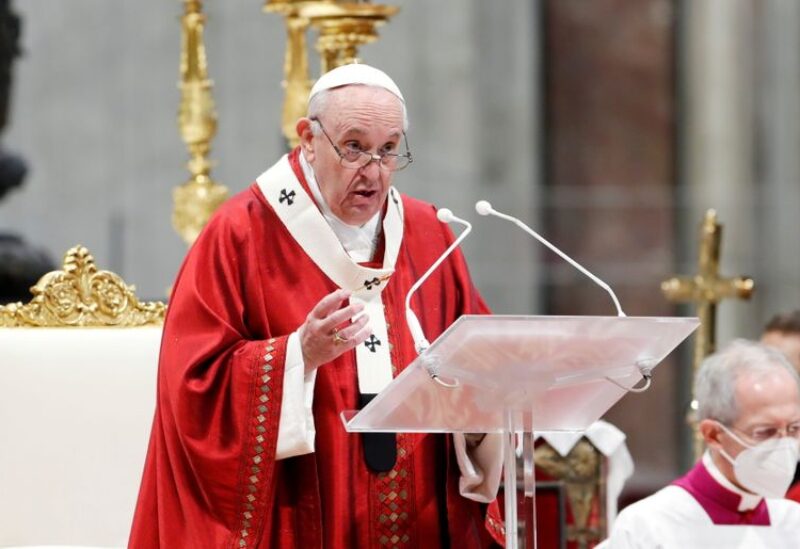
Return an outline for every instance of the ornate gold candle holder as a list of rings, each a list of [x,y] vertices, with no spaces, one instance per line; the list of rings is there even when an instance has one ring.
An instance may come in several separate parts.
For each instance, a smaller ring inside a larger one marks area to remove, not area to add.
[[[187,244],[192,244],[214,211],[227,197],[227,188],[214,181],[209,175],[213,165],[208,156],[217,125],[217,117],[211,91],[213,84],[208,78],[207,62],[203,36],[205,20],[200,0],[184,0],[185,13],[182,19],[182,47],[180,67],[180,81],[181,99],[178,116],[178,125],[191,157],[187,165],[191,178],[173,191],[174,205],[172,220],[175,229]]]
[[[285,92],[281,126],[283,134],[292,148],[300,142],[295,129],[296,121],[306,113],[307,99],[313,83],[309,76],[308,53],[306,34],[310,25],[320,31],[316,47],[321,57],[321,74],[338,66],[359,61],[357,47],[375,41],[378,37],[376,29],[399,11],[398,7],[373,4],[366,2],[335,2],[331,0],[266,0],[264,11],[283,15],[286,21],[287,35],[287,46],[285,56],[283,85]]]
[[[282,132],[291,148],[299,145],[299,138],[296,134],[295,127],[297,120],[306,114],[307,100],[312,84],[309,71],[306,35],[310,20],[300,15],[299,11],[301,6],[312,2],[305,0],[268,0],[264,6],[264,11],[284,15],[287,32],[287,45],[284,62],[284,78],[282,85],[285,91],[281,125]]]
[[[341,3],[317,2],[305,4],[298,9],[301,15],[309,20],[311,25],[319,31],[319,35],[316,46],[321,58],[321,73],[323,74],[336,67],[346,64],[360,62],[358,55],[358,47],[378,40],[377,28],[385,24],[400,9],[396,6],[355,2]]]

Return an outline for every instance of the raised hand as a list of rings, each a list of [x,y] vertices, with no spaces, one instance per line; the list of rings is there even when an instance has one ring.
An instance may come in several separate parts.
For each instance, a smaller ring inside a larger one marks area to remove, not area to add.
[[[351,295],[350,291],[339,289],[322,298],[308,315],[305,322],[298,330],[305,367],[307,373],[324,364],[333,360],[345,352],[364,342],[371,333],[370,329],[367,325],[369,319],[366,314],[360,316],[352,323],[351,318],[359,314],[364,308],[362,304],[352,304],[342,307],[342,305]]]

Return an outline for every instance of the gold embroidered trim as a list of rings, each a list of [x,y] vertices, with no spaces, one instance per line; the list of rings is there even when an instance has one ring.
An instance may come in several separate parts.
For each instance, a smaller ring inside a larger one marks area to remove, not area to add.
[[[376,530],[377,540],[380,547],[388,549],[407,549],[415,545],[411,535],[411,521],[410,514],[414,508],[413,498],[409,492],[412,488],[411,465],[407,448],[411,440],[407,434],[398,433],[396,438],[397,450],[397,460],[393,469],[385,473],[378,473],[375,481],[374,488],[377,498],[377,506],[378,522]],[[392,373],[393,379],[399,373],[398,362],[391,343],[387,343],[389,347]],[[387,342],[392,340],[391,324],[387,321]]]
[[[502,536],[505,536],[505,528],[503,524],[497,521],[493,518],[491,516],[487,516],[487,521],[489,526],[494,532],[498,533]]]
[[[376,475],[374,488],[377,499],[377,513],[378,522],[376,530],[377,540],[380,547],[390,549],[405,549],[413,546],[413,541],[411,535],[411,519],[410,514],[414,507],[410,491],[412,487],[411,480],[409,457],[407,446],[410,442],[408,435],[397,433],[397,461],[393,469],[385,473],[380,473]]]
[[[260,464],[269,456],[265,456],[265,449],[263,445],[267,429],[265,425],[270,397],[273,366],[272,364],[275,338],[267,340],[266,353],[263,357],[264,362],[260,368],[261,373],[257,399],[260,403],[256,408],[258,415],[254,418],[256,423],[255,427],[256,435],[254,439],[255,443],[250,459],[251,464],[248,470],[250,474],[247,478],[247,482],[242,509],[241,525],[236,545],[241,549],[251,546],[252,520],[255,509],[254,504],[257,498],[256,494],[258,490],[257,485],[261,482],[263,470]]]

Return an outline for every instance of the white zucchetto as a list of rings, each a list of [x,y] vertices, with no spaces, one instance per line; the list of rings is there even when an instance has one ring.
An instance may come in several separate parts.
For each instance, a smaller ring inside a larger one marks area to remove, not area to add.
[[[405,104],[403,96],[398,87],[395,83],[387,74],[380,70],[365,64],[348,64],[333,69],[320,77],[313,86],[309,95],[309,100],[319,92],[348,85],[366,85],[379,87],[385,89],[396,96]]]

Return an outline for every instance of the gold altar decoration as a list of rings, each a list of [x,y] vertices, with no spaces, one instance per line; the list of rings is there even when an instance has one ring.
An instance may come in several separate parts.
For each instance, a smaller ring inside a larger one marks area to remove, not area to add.
[[[306,114],[307,101],[312,85],[312,81],[310,77],[306,39],[306,34],[310,20],[300,15],[299,8],[306,0],[268,0],[264,7],[264,11],[282,14],[285,19],[287,34],[287,45],[284,60],[284,78],[282,85],[285,91],[282,113],[281,129],[291,148],[295,147],[300,143],[295,128],[297,120]]]
[[[216,209],[227,197],[227,188],[211,179],[210,172],[213,165],[208,156],[217,125],[217,117],[211,90],[213,83],[208,78],[207,62],[203,36],[205,21],[200,0],[184,0],[185,11],[182,20],[182,47],[180,65],[180,81],[181,99],[178,116],[178,125],[191,157],[187,165],[191,178],[173,191],[174,206],[172,222],[175,229],[187,244],[191,245]]]
[[[567,525],[567,542],[576,544],[577,549],[584,549],[594,546],[607,536],[606,513],[606,487],[604,477],[604,458],[588,439],[582,437],[566,457],[562,457],[553,447],[546,443],[539,444],[534,451],[534,461],[537,468],[551,477],[564,484],[568,502],[572,513],[573,523]],[[589,525],[593,507],[596,505],[598,524],[593,526]]]
[[[163,324],[166,307],[162,302],[139,302],[133,286],[129,286],[117,274],[103,270],[98,270],[93,257],[85,247],[79,245],[68,250],[64,257],[63,270],[46,273],[31,290],[33,298],[27,305],[20,302],[0,306],[0,327],[133,327]]]
[[[312,26],[320,32],[316,46],[321,58],[321,74],[341,65],[360,62],[358,55],[358,47],[374,42],[378,39],[377,28],[383,25],[400,10],[397,6],[374,4],[367,2],[344,2],[340,3],[322,2],[309,2],[300,8],[301,15],[309,19]]]
[[[693,372],[696,372],[704,358],[716,350],[716,308],[720,301],[727,298],[749,299],[755,288],[753,279],[748,277],[722,277],[719,272],[722,226],[718,221],[716,211],[710,208],[706,213],[701,227],[701,242],[699,252],[699,273],[693,276],[674,277],[662,282],[661,289],[668,300],[683,303],[696,303],[697,313],[701,324],[696,334],[693,356]],[[693,434],[695,457],[699,457],[702,452],[703,444],[695,419],[691,419]]]
[[[308,55],[306,32],[310,26],[319,31],[316,48],[320,55],[321,74],[341,65],[359,62],[358,47],[378,40],[377,28],[384,24],[399,11],[399,7],[365,2],[337,2],[330,0],[267,0],[264,6],[265,11],[284,15],[287,31],[287,44],[285,56],[283,86],[285,90],[281,129],[291,148],[300,143],[295,129],[296,121],[306,114],[307,100],[313,82],[309,77]]]

